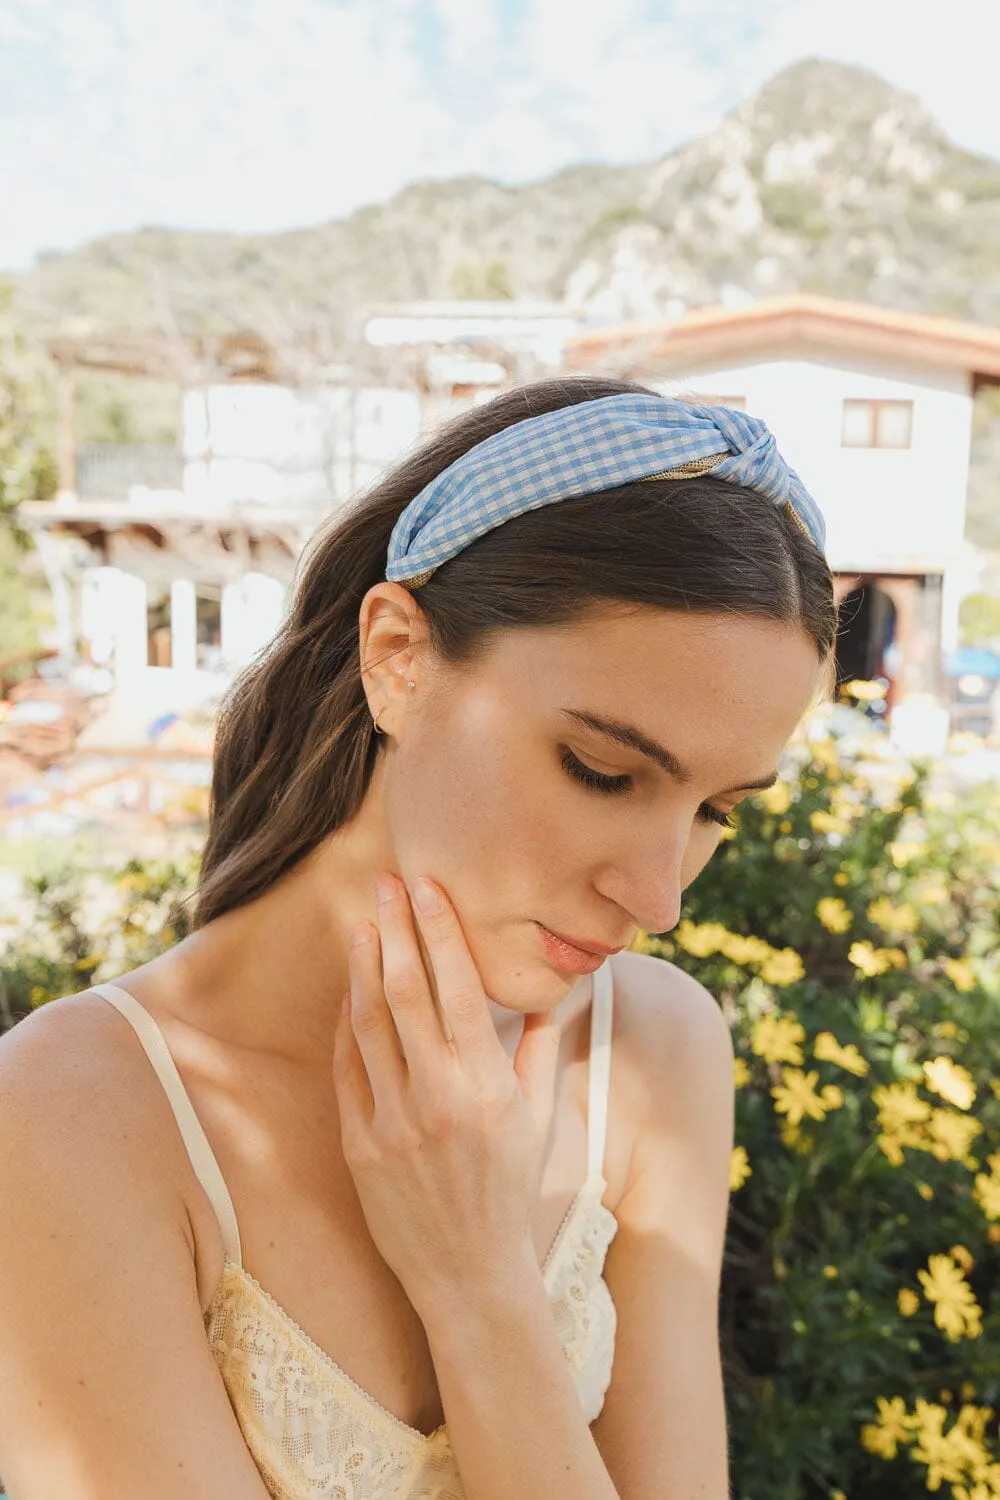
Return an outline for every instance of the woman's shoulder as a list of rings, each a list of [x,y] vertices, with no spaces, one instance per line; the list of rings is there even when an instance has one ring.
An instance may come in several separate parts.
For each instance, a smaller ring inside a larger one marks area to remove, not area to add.
[[[693,977],[663,959],[626,950],[613,958],[615,985],[615,1066],[620,1077],[626,1073],[634,1099],[658,1110],[670,1101],[688,1099],[693,1078],[719,1086],[723,1095],[731,1095],[733,1053],[730,1028],[715,997]]]
[[[6,1145],[1,1171],[6,1178],[19,1162],[49,1173],[53,1182],[68,1173],[124,1184],[158,1179],[163,1186],[162,1201],[175,1201],[181,1161],[169,1129],[169,1108],[157,1080],[130,1027],[111,1005],[90,990],[43,1004],[0,1038],[0,1136]]]

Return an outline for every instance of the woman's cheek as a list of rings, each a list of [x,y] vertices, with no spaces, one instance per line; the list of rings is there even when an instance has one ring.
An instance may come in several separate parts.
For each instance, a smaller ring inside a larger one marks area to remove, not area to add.
[[[709,825],[695,822],[685,850],[682,866],[681,876],[682,888],[686,889],[697,877],[709,862],[721,842],[722,828],[718,825]]]

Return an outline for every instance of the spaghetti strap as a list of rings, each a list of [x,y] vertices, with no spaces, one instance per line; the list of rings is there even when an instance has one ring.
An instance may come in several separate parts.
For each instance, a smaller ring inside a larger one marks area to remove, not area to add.
[[[613,973],[610,957],[593,976],[588,1092],[588,1183],[599,1184],[603,1190],[606,1185],[603,1172],[609,1098],[614,989]]]
[[[220,1168],[179,1074],[160,1027],[151,1014],[128,992],[115,984],[95,984],[90,988],[114,1007],[131,1025],[163,1087],[174,1114],[193,1168],[215,1211],[222,1235],[226,1257],[238,1266],[242,1265],[241,1242],[233,1203]]]

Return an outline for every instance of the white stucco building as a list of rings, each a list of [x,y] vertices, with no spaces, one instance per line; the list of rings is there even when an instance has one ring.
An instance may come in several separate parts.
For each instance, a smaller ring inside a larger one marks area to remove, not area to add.
[[[890,700],[938,692],[941,652],[957,645],[959,602],[967,568],[962,565],[973,395],[979,384],[1000,382],[1000,330],[799,294],[736,308],[714,308],[691,313],[671,322],[596,329],[567,340],[566,363],[574,371],[623,375],[669,394],[688,393],[739,407],[767,422],[783,453],[818,500],[826,518],[829,556],[840,596],[855,595],[844,615],[840,652],[842,676],[890,679]]]

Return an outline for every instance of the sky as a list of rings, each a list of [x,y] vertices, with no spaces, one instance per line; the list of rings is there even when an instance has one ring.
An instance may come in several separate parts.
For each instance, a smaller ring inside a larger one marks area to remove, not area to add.
[[[580,160],[623,161],[655,158],[702,132],[781,68],[810,55],[869,66],[902,90],[918,95],[950,136],[966,147],[1000,158],[996,65],[1000,44],[1000,0],[476,0],[0,0],[0,270],[22,269],[42,250],[67,249],[106,233],[151,225],[246,232],[314,225],[385,197],[410,180],[470,173],[523,182]]]

